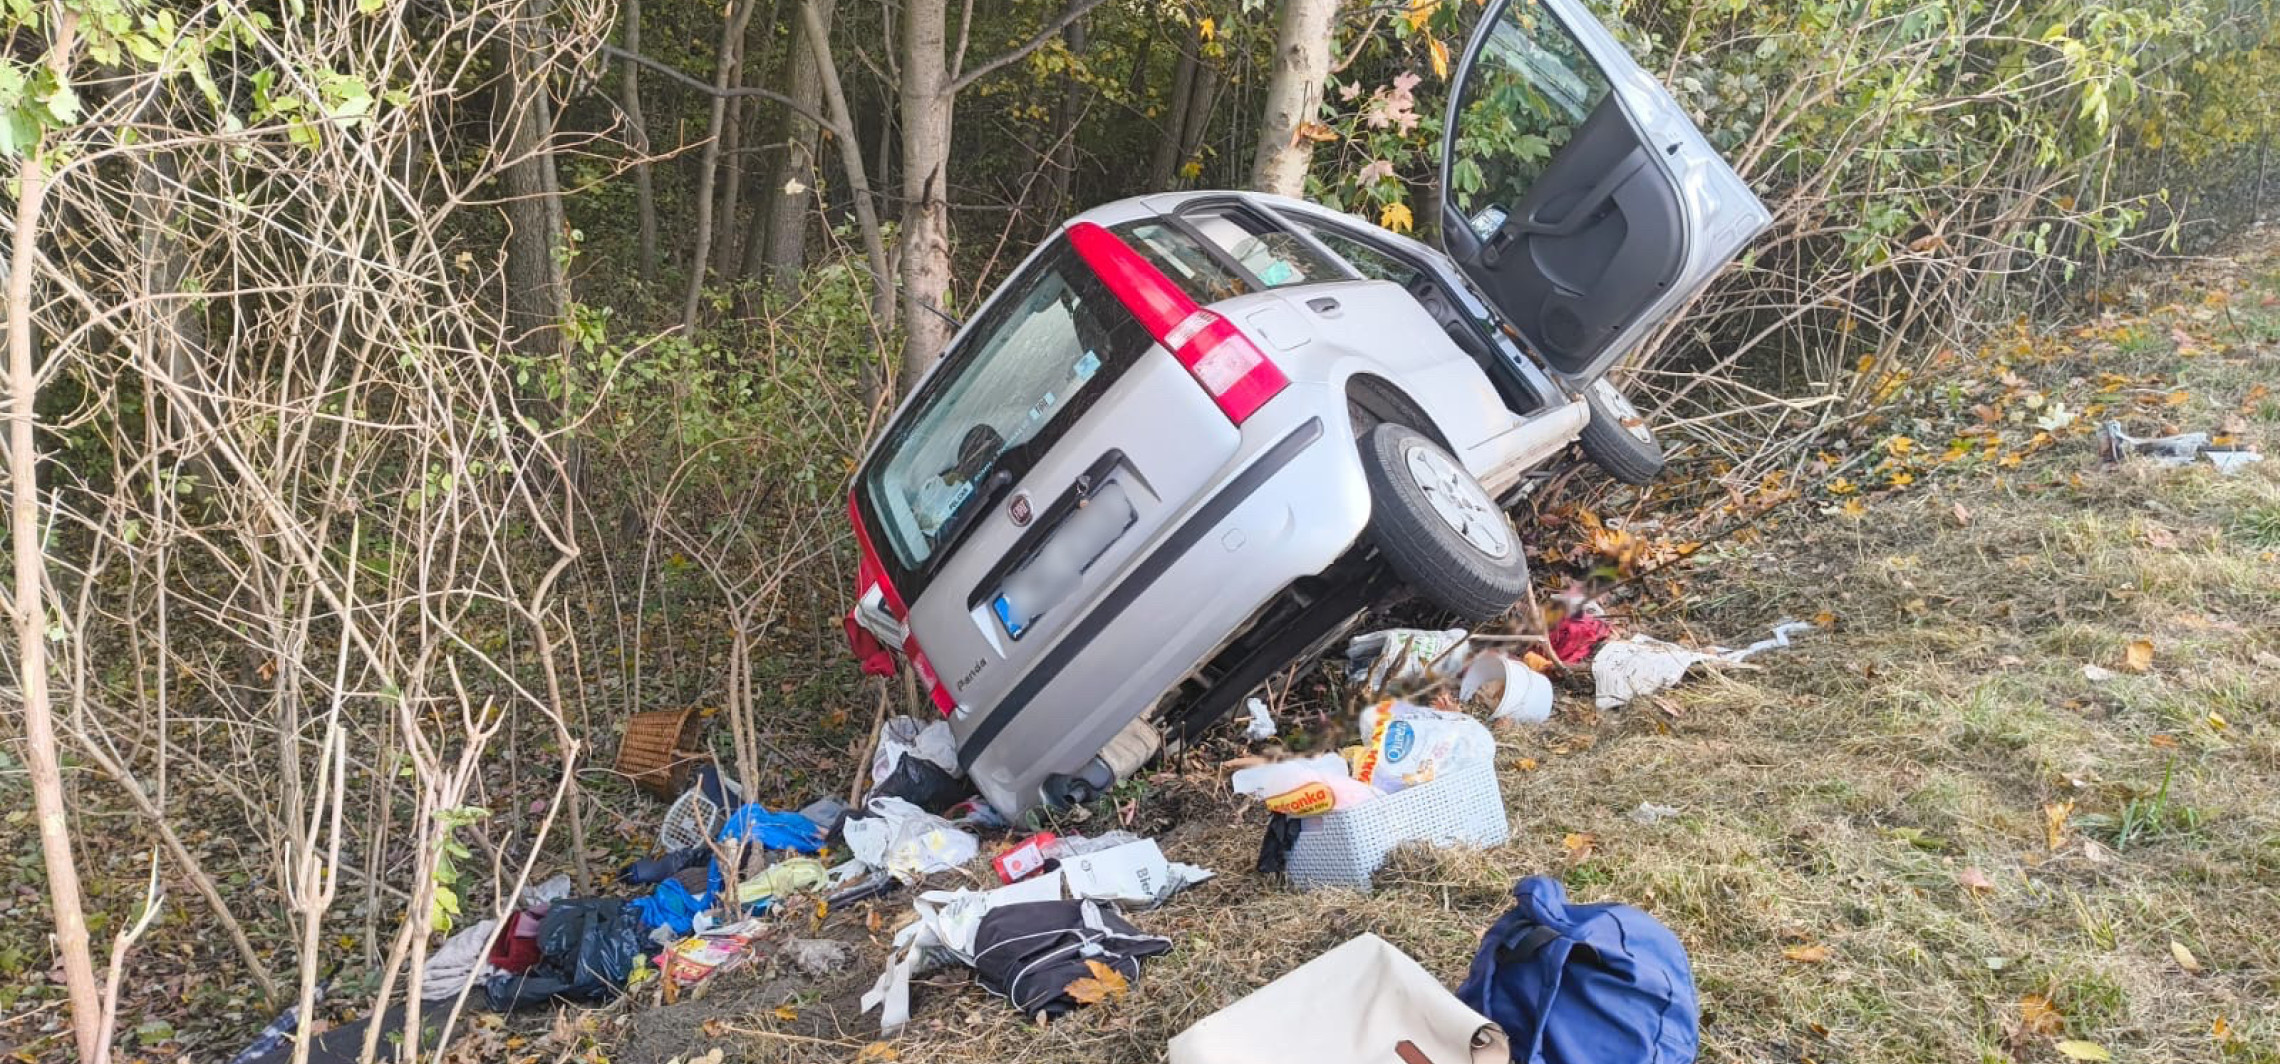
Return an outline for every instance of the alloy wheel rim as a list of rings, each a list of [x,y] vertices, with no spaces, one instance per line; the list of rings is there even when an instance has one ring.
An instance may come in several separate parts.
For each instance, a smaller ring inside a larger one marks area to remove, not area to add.
[[[1435,514],[1473,548],[1490,559],[1504,559],[1514,548],[1510,524],[1474,479],[1451,460],[1430,447],[1416,446],[1408,450],[1404,463],[1415,484],[1422,490]]]

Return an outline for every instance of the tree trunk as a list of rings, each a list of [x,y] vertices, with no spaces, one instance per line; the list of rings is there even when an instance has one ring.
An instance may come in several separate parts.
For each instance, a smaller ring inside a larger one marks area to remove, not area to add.
[[[695,331],[714,232],[713,202],[728,102],[725,93],[735,72],[735,55],[752,11],[752,0],[732,0],[725,15],[705,145],[700,162],[692,249],[689,260],[689,275],[681,316],[684,333]]]
[[[634,149],[640,157],[633,167],[639,230],[637,261],[638,275],[644,285],[655,283],[658,258],[656,213],[651,165],[647,160],[651,150],[641,98],[638,64],[629,61],[623,64],[622,107],[626,114]],[[624,0],[624,47],[629,53],[640,54],[641,38],[642,0]]]
[[[1302,124],[1317,119],[1330,60],[1331,34],[1338,0],[1286,0],[1277,40],[1273,70],[1266,97],[1251,182],[1255,191],[1297,196],[1303,193],[1313,142],[1298,133]]]
[[[1147,188],[1151,192],[1169,189],[1176,171],[1182,160],[1182,146],[1185,142],[1184,123],[1189,110],[1200,61],[1193,41],[1184,41],[1180,47],[1175,72],[1171,99],[1162,114],[1162,132],[1150,161]]]
[[[1060,76],[1059,91],[1052,118],[1052,135],[1041,163],[1046,169],[1045,212],[1050,219],[1058,219],[1066,213],[1070,204],[1073,173],[1076,163],[1076,121],[1084,87],[1071,72],[1065,70]],[[1064,42],[1072,56],[1081,55],[1086,48],[1087,36],[1083,22],[1071,24],[1063,33]]]
[[[797,114],[788,114],[783,124],[785,151],[775,167],[769,185],[759,193],[761,206],[756,212],[757,238],[749,243],[745,271],[748,276],[762,276],[774,291],[788,293],[797,288],[799,271],[805,266],[809,207],[815,201],[816,157],[821,129]],[[823,80],[812,43],[807,38],[805,15],[795,28],[788,95],[810,111],[823,111]],[[816,0],[819,22],[828,28],[835,12],[836,0]]]
[[[18,649],[18,684],[23,713],[25,759],[32,790],[58,950],[64,970],[79,1060],[96,1061],[103,1055],[99,1035],[102,1013],[70,831],[51,702],[44,611],[45,557],[42,544],[35,431],[37,376],[32,347],[32,283],[36,262],[36,239],[45,189],[44,167],[36,145],[29,147],[19,163],[13,234],[6,269],[6,335],[8,374],[8,463],[14,584],[10,615]]]
[[[827,114],[837,128],[833,140],[838,144],[869,266],[874,278],[873,316],[882,335],[892,331],[895,324],[894,283],[860,150],[854,136],[854,127],[829,48],[828,23],[824,17],[833,0],[803,0],[801,7],[803,36],[816,63],[823,96],[829,109]]]
[[[951,269],[946,186],[953,111],[946,60],[946,0],[905,0],[904,46],[901,92],[902,148],[903,152],[901,266],[905,336],[901,384],[906,390],[940,354],[952,335],[945,308],[951,282]]]
[[[739,245],[733,234],[737,231],[746,165],[743,154],[747,106],[743,97],[728,100],[723,138],[723,189],[716,215],[725,238],[715,241],[713,272],[728,276],[738,263],[737,252]],[[736,87],[746,84],[749,65],[749,17],[747,32],[739,35],[733,64],[734,70],[730,85]],[[772,10],[762,25],[773,25],[778,13],[778,0],[770,0]],[[755,80],[765,80],[765,57],[752,75]]]
[[[1188,111],[1183,121],[1178,157],[1183,168],[1191,160],[1196,159],[1207,136],[1214,107],[1224,82],[1215,67],[1207,63],[1198,65]],[[1185,180],[1176,175],[1174,180]]]
[[[565,228],[551,140],[553,128],[552,104],[543,70],[533,60],[530,30],[519,25],[498,40],[500,68],[509,73],[497,120],[504,126],[506,164],[502,173],[508,231],[506,246],[506,317],[512,345],[527,356],[557,357],[563,352],[561,326],[567,315],[568,296],[560,245]],[[540,15],[540,3],[531,3],[522,14],[527,21]]]

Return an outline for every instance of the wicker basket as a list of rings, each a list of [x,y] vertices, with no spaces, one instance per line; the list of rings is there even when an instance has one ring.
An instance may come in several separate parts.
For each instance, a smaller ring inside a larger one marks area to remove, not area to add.
[[[693,768],[711,759],[698,743],[704,724],[698,708],[642,712],[629,718],[614,768],[644,791],[659,799],[672,799],[687,789]]]
[[[1375,871],[1398,845],[1412,841],[1438,845],[1494,846],[1509,840],[1510,829],[1492,759],[1485,759],[1426,784],[1417,785],[1348,809],[1305,819],[1285,868],[1291,884],[1302,888],[1341,887],[1368,891]]]

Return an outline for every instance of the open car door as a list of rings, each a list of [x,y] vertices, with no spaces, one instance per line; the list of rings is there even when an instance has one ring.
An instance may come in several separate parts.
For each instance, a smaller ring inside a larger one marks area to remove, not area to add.
[[[1455,76],[1442,146],[1442,240],[1444,248],[1534,346],[1555,375],[1578,387],[1597,379],[1707,282],[1772,219],[1762,203],[1694,125],[1674,98],[1635,62],[1579,0],[1497,0],[1476,29]]]

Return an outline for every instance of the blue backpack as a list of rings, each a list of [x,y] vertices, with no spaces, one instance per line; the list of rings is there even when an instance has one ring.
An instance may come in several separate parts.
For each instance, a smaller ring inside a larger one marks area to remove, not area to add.
[[[1525,1064],[1690,1064],[1698,1054],[1698,1000],[1685,949],[1670,930],[1640,909],[1620,904],[1570,905],[1560,882],[1534,875],[1514,886],[1516,905],[1490,928],[1458,995],[1467,1005],[1500,1025],[1510,1037],[1511,1060]]]

